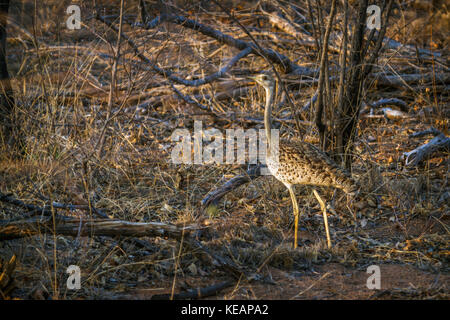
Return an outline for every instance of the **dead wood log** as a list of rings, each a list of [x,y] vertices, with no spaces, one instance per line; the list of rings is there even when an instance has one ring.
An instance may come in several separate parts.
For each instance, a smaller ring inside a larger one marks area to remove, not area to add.
[[[387,49],[392,49],[400,51],[405,51],[409,53],[415,53],[419,55],[427,55],[432,56],[439,57],[442,55],[438,52],[433,52],[429,50],[421,48],[414,47],[410,45],[406,45],[399,42],[388,37],[383,38],[384,46]]]
[[[450,73],[440,73],[434,74],[430,73],[424,74],[415,74],[393,75],[386,75],[382,73],[371,74],[371,78],[375,79],[378,85],[386,86],[399,87],[404,87],[405,85],[409,85],[421,83],[425,84],[430,83],[434,81],[438,84],[450,84]]]
[[[103,219],[84,219],[57,215],[54,222],[52,216],[34,217],[29,219],[13,220],[0,220],[0,240],[7,240],[31,236],[43,233],[47,233],[68,236],[114,236],[137,237],[149,236],[154,237],[158,236],[179,239],[192,232],[203,228],[196,225],[179,226],[160,222],[149,222],[145,223],[139,222],[131,222],[119,220]]]
[[[435,137],[426,144],[422,145],[415,149],[409,152],[405,152],[401,157],[405,164],[405,166],[412,167],[416,166],[423,161],[430,158],[437,152],[441,150],[446,150],[450,149],[450,138],[447,137],[442,133]]]
[[[234,278],[234,280],[228,280],[209,286],[187,290],[188,291],[174,294],[160,294],[151,296],[151,300],[165,300],[172,299],[176,300],[181,299],[199,299],[218,294],[221,291],[234,285],[236,281],[249,281],[249,282],[261,280],[262,276],[259,274],[261,267],[255,272],[246,272],[239,266],[229,259],[214,253],[204,246],[197,240],[189,236],[184,239],[185,245],[194,251],[200,252],[202,254],[201,258],[207,263],[215,266]]]
[[[243,280],[252,281],[261,279],[261,277],[258,273],[258,269],[255,273],[248,274],[239,266],[229,259],[213,252],[201,244],[201,242],[193,238],[193,236],[186,236],[183,240],[183,244],[196,253],[200,253],[200,259],[204,261],[207,264],[212,265],[223,271],[228,275],[234,278],[234,280],[229,280],[212,285],[207,287],[191,289],[184,292],[173,294],[162,294],[154,295],[150,298],[153,300],[184,299],[199,299],[210,296],[215,295],[222,290],[232,286],[237,281]]]
[[[242,116],[240,118],[242,121],[259,124],[264,124],[264,120],[262,117]],[[288,124],[286,123],[295,124],[296,120],[291,117],[286,117],[282,118],[271,118],[274,123]],[[314,122],[308,121],[297,120],[300,125],[303,126],[307,126],[307,127],[315,125]]]
[[[392,120],[395,120],[411,118],[411,116],[407,114],[408,110],[408,106],[406,102],[400,99],[396,98],[383,98],[379,100],[374,102],[362,102],[362,107],[360,111],[360,118],[373,119],[377,119],[384,118]],[[392,105],[400,107],[400,111],[386,107],[381,109],[382,114],[374,114],[374,109],[378,108],[387,105]]]
[[[408,112],[408,107],[406,102],[400,99],[396,98],[383,98],[379,100],[371,103],[367,103],[367,105],[373,108],[379,108],[380,106],[391,105],[397,106],[404,112]]]

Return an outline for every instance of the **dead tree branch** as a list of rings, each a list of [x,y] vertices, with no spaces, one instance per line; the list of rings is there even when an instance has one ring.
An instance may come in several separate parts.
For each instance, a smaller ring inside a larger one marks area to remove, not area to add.
[[[204,94],[196,94],[189,97],[182,95],[187,99],[192,99],[194,103],[201,100],[212,101],[219,101],[229,99],[239,99],[239,98],[247,95],[250,89],[247,87],[236,87],[238,88],[225,89],[225,91],[216,92],[214,95]],[[141,109],[145,109],[151,106],[151,107],[156,108],[162,106],[163,101],[171,101],[174,99],[181,99],[180,95],[176,93],[175,95],[162,95],[151,98],[142,102],[134,108]]]
[[[29,219],[15,220],[0,220],[0,240],[7,240],[26,237],[44,233],[47,233],[68,236],[115,236],[138,237],[148,236],[153,237],[166,237],[175,239],[179,239],[193,231],[201,229],[202,228],[196,225],[179,226],[158,222],[151,222],[145,223],[106,219],[87,219],[68,217],[57,215],[54,222],[52,216],[38,217],[34,217]]]
[[[402,87],[410,85],[419,83],[423,84],[430,83],[434,81],[438,84],[441,83],[445,85],[450,83],[450,73],[439,73],[435,74],[431,73],[423,74],[414,74],[392,75],[386,75],[382,73],[371,74],[371,78],[376,79],[378,85],[397,87]]]
[[[279,15],[275,13],[271,13],[267,12],[260,8],[260,9],[268,18],[271,24],[275,26],[279,29],[290,35],[295,38],[298,45],[310,47],[315,47],[316,43],[314,37],[301,32],[297,31],[295,26],[289,21]],[[339,52],[339,48],[333,45],[328,47],[335,52]]]
[[[230,60],[227,65],[226,65],[217,72],[205,77],[205,78],[194,80],[188,80],[175,76],[173,72],[161,68],[149,59],[142,53],[140,51],[132,39],[122,32],[122,36],[133,50],[137,57],[150,66],[154,71],[172,81],[187,86],[200,86],[211,82],[225,75],[231,68],[234,65],[240,60],[252,52],[252,49],[248,47],[245,48]],[[210,111],[210,109],[191,98],[183,94],[171,84],[171,87],[179,98],[186,102],[194,105],[205,111]],[[95,17],[117,33],[120,31],[110,22],[102,16]]]
[[[382,106],[389,105],[391,105],[398,106],[402,111],[407,112],[408,112],[408,107],[406,102],[400,99],[396,98],[384,98],[377,101],[371,103],[367,103],[368,106],[372,108],[378,108]]]
[[[0,201],[14,205],[22,208],[28,210],[26,214],[27,216],[31,216],[39,214],[45,216],[52,215],[52,207],[55,209],[78,210],[84,210],[91,211],[100,217],[104,218],[109,219],[108,215],[99,209],[92,206],[84,205],[63,204],[63,203],[54,202],[50,205],[46,205],[43,207],[35,206],[37,205],[28,204],[20,200],[14,198],[8,195],[0,193]]]
[[[210,27],[191,19],[188,19],[182,16],[166,14],[164,14],[157,17],[146,24],[138,22],[133,25],[147,29],[152,29],[164,22],[170,22],[193,30],[215,39],[220,43],[224,44],[243,50],[250,48],[251,52],[259,56],[266,57],[272,62],[281,65],[285,73],[290,73],[298,75],[313,75],[316,71],[311,69],[299,66],[291,61],[288,57],[273,50],[262,48],[262,52],[255,44],[234,38]]]
[[[202,206],[205,207],[209,206],[211,204],[216,204],[223,196],[229,192],[250,181],[255,179],[261,175],[261,166],[257,165],[247,170],[245,174],[238,175],[229,180],[224,184],[218,188],[208,193],[201,202]]]
[[[431,158],[437,152],[441,150],[446,150],[450,149],[450,138],[446,137],[445,135],[441,133],[435,137],[426,144],[420,146],[412,151],[403,153],[401,160],[404,160],[405,166],[412,167],[416,166],[423,161]],[[436,132],[431,130],[427,133],[434,133]]]

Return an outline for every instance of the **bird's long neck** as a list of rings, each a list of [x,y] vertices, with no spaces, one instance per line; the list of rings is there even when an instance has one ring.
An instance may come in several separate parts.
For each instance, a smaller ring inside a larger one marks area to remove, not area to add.
[[[273,86],[265,88],[266,94],[266,101],[264,117],[264,123],[265,129],[268,148],[268,152],[270,153],[271,147],[271,116],[272,106],[274,98],[274,94],[275,90],[274,85]]]

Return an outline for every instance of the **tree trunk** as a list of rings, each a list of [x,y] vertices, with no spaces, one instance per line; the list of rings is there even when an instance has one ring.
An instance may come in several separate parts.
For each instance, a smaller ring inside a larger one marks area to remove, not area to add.
[[[16,127],[14,103],[14,98],[10,81],[6,60],[6,37],[7,39],[6,29],[10,0],[0,0],[0,126],[3,142],[13,147],[16,142],[15,135]]]
[[[342,126],[337,133],[343,136],[335,141],[339,141],[343,144],[336,146],[338,150],[343,151],[344,155],[344,162],[346,167],[350,169],[352,157],[351,156],[351,152],[353,149],[353,143],[359,111],[361,103],[361,93],[364,80],[362,77],[362,64],[363,60],[362,53],[364,34],[367,16],[366,12],[368,4],[368,0],[361,0],[359,3],[359,10],[356,24],[353,29],[352,36],[350,60],[350,67],[349,65],[350,74],[348,78],[349,83],[344,93],[344,101],[341,118],[342,122]]]
[[[326,59],[326,55],[322,54],[321,61],[321,71],[318,88],[319,96],[316,112],[316,123],[320,136],[320,143],[322,148],[336,155],[335,160],[341,159],[347,169],[351,170],[354,141],[356,134],[362,100],[362,96],[365,85],[365,81],[377,60],[384,38],[393,0],[376,1],[381,8],[381,28],[378,33],[374,29],[367,33],[367,16],[368,0],[360,0],[356,2],[352,0],[352,26],[349,51],[347,53],[347,27],[350,16],[348,1],[344,1],[344,19],[343,34],[341,46],[340,60],[341,68],[336,93],[325,106],[323,103],[324,99],[320,99],[325,93],[326,87],[322,85]],[[322,115],[328,119],[324,122]],[[379,37],[373,39],[377,33]],[[318,17],[319,24],[322,20]]]

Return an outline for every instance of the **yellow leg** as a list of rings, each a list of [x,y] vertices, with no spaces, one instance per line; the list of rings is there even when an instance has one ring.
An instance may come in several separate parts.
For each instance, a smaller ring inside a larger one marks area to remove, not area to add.
[[[325,203],[324,202],[321,198],[317,191],[313,189],[313,192],[320,205],[321,209],[323,213],[324,222],[327,240],[327,244],[328,248],[331,248],[331,241],[329,231],[327,216]]]
[[[297,242],[298,228],[299,210],[298,205],[294,191],[292,186],[288,187],[288,188],[291,198],[293,206],[294,215],[295,219],[294,240],[294,249],[297,248]]]

